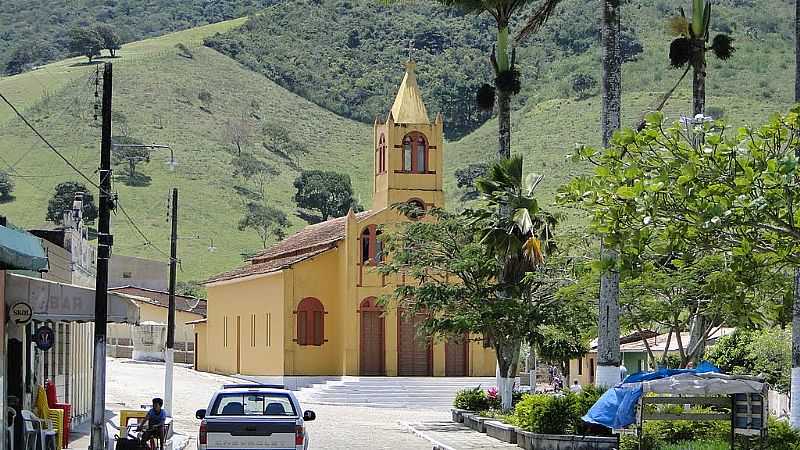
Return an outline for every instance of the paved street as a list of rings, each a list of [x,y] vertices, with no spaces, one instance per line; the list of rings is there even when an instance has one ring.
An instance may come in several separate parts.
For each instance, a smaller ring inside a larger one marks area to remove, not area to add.
[[[446,420],[449,415],[447,410],[440,411],[320,405],[304,403],[304,409],[313,409],[317,414],[317,420],[308,424],[313,449],[431,449],[431,444],[406,430],[399,422]],[[163,396],[164,369],[162,364],[140,363],[119,359],[108,359],[107,408],[116,414],[121,409],[136,409],[156,396]],[[226,377],[202,373],[183,367],[175,367],[175,404],[172,413],[176,431],[190,435],[190,441],[187,448],[191,450],[195,445],[194,436],[200,422],[193,416],[197,409],[206,407],[209,397],[221,384],[239,381]]]

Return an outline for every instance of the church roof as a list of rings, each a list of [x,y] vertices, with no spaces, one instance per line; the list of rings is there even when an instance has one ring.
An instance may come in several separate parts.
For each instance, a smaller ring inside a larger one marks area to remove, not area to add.
[[[406,65],[406,71],[391,110],[391,114],[395,123],[421,124],[426,124],[430,123],[427,111],[420,92],[416,79],[414,71],[416,64],[412,61],[408,61]]]
[[[336,247],[336,243],[345,237],[345,225],[347,220],[346,216],[311,225],[310,225],[269,248],[258,253],[249,260],[249,264],[230,271],[213,276],[203,283],[208,284],[275,272],[288,268],[297,263],[318,255]],[[373,211],[366,211],[356,214],[356,219],[361,220],[372,215]]]

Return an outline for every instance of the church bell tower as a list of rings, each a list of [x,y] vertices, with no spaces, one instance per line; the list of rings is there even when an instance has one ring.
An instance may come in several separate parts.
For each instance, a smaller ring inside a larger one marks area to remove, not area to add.
[[[385,123],[381,123],[379,119],[375,120],[373,136],[375,161],[374,168],[373,211],[390,208],[397,203],[413,201],[418,203],[427,210],[432,206],[444,208],[443,175],[443,121],[440,113],[431,123],[416,80],[414,61],[407,61],[405,73]]]

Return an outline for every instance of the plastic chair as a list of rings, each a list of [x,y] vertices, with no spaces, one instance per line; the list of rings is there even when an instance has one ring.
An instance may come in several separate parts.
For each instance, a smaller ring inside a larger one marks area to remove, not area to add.
[[[55,443],[57,441],[56,436],[56,432],[48,427],[46,421],[40,418],[30,411],[23,410],[22,415],[24,436],[23,441],[24,450],[48,450],[46,445],[49,441]]]
[[[43,386],[39,386],[37,393],[36,405],[40,416],[45,419],[49,429],[55,432],[56,436],[56,448],[60,449],[64,448],[64,436],[63,432],[64,412],[62,409],[50,408],[47,399],[45,388]]]
[[[59,403],[58,400],[56,386],[52,380],[46,380],[45,385],[46,394],[49,407],[53,409],[60,409],[64,411],[63,424],[62,431],[63,429],[63,448],[67,448],[70,441],[71,421],[71,405],[66,403]]]

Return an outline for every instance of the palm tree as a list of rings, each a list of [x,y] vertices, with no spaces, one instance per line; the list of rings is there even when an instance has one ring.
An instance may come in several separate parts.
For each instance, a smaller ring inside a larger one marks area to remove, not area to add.
[[[511,158],[511,97],[519,93],[521,87],[519,71],[515,67],[515,51],[509,41],[509,23],[522,8],[534,2],[530,0],[438,0],[441,4],[460,8],[465,12],[479,15],[485,13],[493,17],[497,25],[497,38],[490,59],[495,76],[494,86],[484,85],[478,93],[478,102],[481,107],[490,110],[496,105],[498,120],[498,138],[499,144],[497,154],[498,158]],[[542,0],[540,7],[528,20],[527,24],[518,38],[517,42],[539,29],[561,0]]]
[[[614,386],[619,380],[619,367],[621,363],[620,349],[619,310],[619,273],[616,269],[617,252],[604,246],[601,241],[601,258],[605,269],[601,274],[598,304],[598,350],[596,384],[602,387]],[[614,133],[621,125],[621,72],[622,60],[620,52],[620,0],[601,0],[602,4],[601,26],[602,94],[601,128],[603,146],[608,147]]]
[[[707,46],[710,38],[711,4],[709,0],[692,0],[692,13],[691,22],[686,16],[684,10],[680,8],[680,16],[674,17],[670,22],[670,28],[678,37],[671,42],[669,56],[672,67],[690,67],[693,71],[693,115],[704,114],[705,104],[706,52],[711,51],[721,60],[728,60],[736,49],[732,45],[733,39],[726,34],[719,34],[715,36],[710,46]]]
[[[543,177],[534,175],[523,176],[523,157],[516,156],[508,159],[502,159],[493,165],[486,176],[476,182],[476,186],[486,204],[484,208],[473,212],[476,224],[480,226],[481,241],[497,261],[499,268],[498,278],[501,288],[497,295],[506,300],[531,301],[532,292],[527,276],[544,265],[546,257],[556,250],[553,231],[557,222],[556,217],[540,208],[533,194]],[[498,365],[498,383],[504,411],[511,408],[512,390],[517,372],[522,341],[520,337],[500,336],[488,336],[496,350]]]

